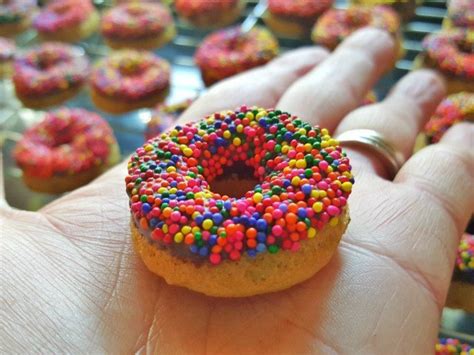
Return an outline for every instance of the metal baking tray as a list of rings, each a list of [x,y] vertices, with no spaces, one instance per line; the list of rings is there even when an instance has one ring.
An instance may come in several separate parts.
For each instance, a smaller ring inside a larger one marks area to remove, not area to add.
[[[25,129],[41,119],[44,112],[23,108],[15,98],[12,85],[9,80],[2,80],[0,84],[0,144],[3,154],[4,176],[6,187],[6,199],[11,206],[27,210],[36,210],[59,196],[32,192],[22,183],[20,171],[12,160],[11,153],[15,143]],[[194,65],[193,56],[196,48],[209,31],[197,30],[176,19],[178,34],[171,43],[155,52],[169,61],[172,65],[170,93],[166,102],[176,102],[184,99],[196,97],[205,90],[199,71]],[[425,35],[439,30],[446,11],[446,2],[442,0],[426,0],[423,5],[418,7],[414,19],[402,27],[406,56],[396,63],[396,67],[376,84],[375,90],[379,98],[383,98],[393,84],[410,70],[414,59],[421,50],[421,41]],[[64,104],[70,107],[80,107],[99,112],[111,125],[117,138],[123,158],[144,142],[143,133],[152,113],[148,108],[121,115],[111,115],[98,111],[91,101],[88,92],[85,88],[75,97]],[[446,308],[442,316],[440,335],[455,337],[474,345],[474,316],[461,311]],[[93,60],[107,55],[108,50],[98,34],[79,44]],[[279,37],[281,52],[305,45],[310,45],[312,42]],[[16,39],[19,49],[26,48],[37,43],[35,32],[30,31]],[[248,0],[248,4],[242,20],[250,13],[258,1]],[[110,6],[106,0],[95,0],[99,8],[106,8]],[[347,7],[347,1],[337,0],[335,6],[342,8]]]

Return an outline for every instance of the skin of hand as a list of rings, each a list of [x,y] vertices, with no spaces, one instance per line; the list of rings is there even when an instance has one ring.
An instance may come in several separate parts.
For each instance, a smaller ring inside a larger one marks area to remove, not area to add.
[[[393,42],[386,33],[366,28],[355,33],[331,55],[321,48],[304,48],[289,52],[265,66],[239,75],[215,85],[180,118],[181,123],[202,118],[209,113],[246,104],[281,108],[337,133],[356,128],[376,129],[408,159],[393,181],[386,179],[383,167],[370,150],[346,148],[354,168],[356,183],[349,201],[351,222],[336,253],[328,265],[308,281],[281,292],[240,299],[223,299],[208,297],[182,288],[170,286],[147,270],[133,249],[129,229],[130,215],[124,180],[127,168],[122,163],[88,185],[64,196],[37,212],[18,211],[3,204],[0,209],[2,270],[0,277],[2,301],[0,311],[0,349],[2,353],[75,353],[242,354],[358,353],[371,354],[425,354],[433,352],[440,317],[451,275],[458,241],[474,208],[474,134],[472,125],[460,124],[451,129],[439,144],[430,146],[411,156],[416,135],[444,95],[443,83],[430,71],[415,72],[403,78],[384,101],[357,109],[366,93],[387,69],[395,54]]]

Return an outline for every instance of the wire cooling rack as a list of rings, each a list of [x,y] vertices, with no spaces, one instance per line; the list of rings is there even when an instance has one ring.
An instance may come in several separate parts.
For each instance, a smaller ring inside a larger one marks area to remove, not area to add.
[[[10,205],[20,209],[35,210],[58,197],[57,195],[49,195],[31,192],[21,181],[21,173],[10,156],[15,143],[25,129],[41,119],[43,112],[23,108],[15,98],[11,82],[5,79],[0,84],[0,143],[4,159],[4,175],[6,186],[6,198]],[[198,45],[209,32],[195,29],[178,20],[176,21],[178,33],[173,42],[155,52],[172,63],[171,88],[167,102],[174,102],[197,96],[205,90],[200,74],[193,61],[193,55]],[[446,2],[442,0],[425,0],[423,4],[417,8],[415,17],[402,28],[404,40],[403,45],[406,51],[405,57],[397,62],[393,70],[380,80],[375,89],[381,99],[394,83],[411,69],[413,60],[421,50],[421,40],[428,34],[439,30],[446,11]],[[143,134],[146,124],[151,118],[151,110],[143,109],[131,113],[115,116],[99,112],[111,124],[124,157],[131,153],[134,149],[143,143]],[[458,310],[445,309],[442,316],[440,335],[458,338],[474,345],[474,315],[470,315]],[[109,53],[98,34],[80,44],[93,61]],[[87,90],[83,90],[79,95],[64,104],[68,107],[83,107],[90,110],[98,111],[91,102]],[[282,52],[306,45],[311,45],[311,42],[279,37],[280,46]],[[20,49],[29,47],[37,42],[35,33],[31,31],[16,39]],[[258,0],[248,0],[247,8],[240,22],[244,20],[257,4]],[[108,8],[107,0],[95,0],[100,9]],[[335,7],[343,8],[347,6],[347,1],[337,0]],[[259,20],[259,24],[264,24]]]

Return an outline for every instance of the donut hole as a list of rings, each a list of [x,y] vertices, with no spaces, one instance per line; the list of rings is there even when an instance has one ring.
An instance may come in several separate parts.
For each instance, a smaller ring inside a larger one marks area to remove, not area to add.
[[[62,15],[70,11],[71,7],[69,3],[60,2],[56,2],[51,6],[51,10],[56,14],[58,15]]]
[[[225,168],[223,173],[215,178],[211,183],[211,187],[213,192],[235,198],[241,198],[249,191],[254,189],[256,185],[261,182],[254,176],[254,173],[253,169],[246,165],[244,161],[237,161],[231,166]]]

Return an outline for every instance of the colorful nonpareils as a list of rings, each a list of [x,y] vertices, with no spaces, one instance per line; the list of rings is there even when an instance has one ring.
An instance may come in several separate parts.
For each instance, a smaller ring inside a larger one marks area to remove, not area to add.
[[[153,242],[174,249],[179,248],[177,253],[180,257],[198,262],[208,262],[218,264],[225,260],[237,261],[244,256],[254,257],[261,253],[275,253],[285,250],[297,251],[305,240],[312,238],[327,225],[336,226],[339,222],[338,218],[346,207],[353,183],[350,162],[336,140],[331,137],[326,129],[311,126],[291,114],[272,109],[250,108],[244,106],[236,110],[216,113],[199,122],[176,127],[167,133],[150,140],[142,147],[138,148],[129,161],[126,187],[134,220],[139,230]],[[256,186],[240,198],[214,193],[209,185],[237,162],[242,162],[252,170],[258,182]]]

